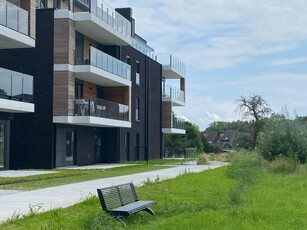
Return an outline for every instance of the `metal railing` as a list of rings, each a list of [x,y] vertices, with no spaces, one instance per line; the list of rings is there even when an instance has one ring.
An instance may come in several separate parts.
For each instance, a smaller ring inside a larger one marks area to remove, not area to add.
[[[91,46],[79,46],[81,47],[76,47],[75,58],[75,64],[78,65],[91,65],[103,70],[107,71],[118,76],[128,80],[131,80],[131,66],[126,63],[119,60]]]
[[[25,10],[5,0],[0,0],[0,24],[14,30],[24,34],[26,35],[30,34],[28,29],[29,25],[28,12]]]
[[[75,99],[75,116],[90,116],[106,118],[118,120],[128,121],[129,119],[129,106],[101,99],[93,98],[88,99],[90,100],[80,99]]]
[[[28,75],[17,72],[2,68],[0,68],[0,98],[8,99],[27,102],[33,102],[33,76]]]
[[[180,129],[184,130],[185,128],[185,122],[184,120],[179,118],[175,116],[173,116],[173,127],[171,128]]]
[[[163,53],[159,54],[156,54],[155,59],[156,57],[156,61],[163,65],[171,66],[184,75],[186,74],[186,67],[185,63],[178,58],[174,55],[172,54]]]
[[[82,9],[83,10],[87,12],[89,12],[116,30],[125,36],[129,38],[131,37],[131,22],[127,20],[127,19],[117,12],[105,2],[101,0],[75,0],[75,13],[80,12],[81,9],[79,8],[77,2],[81,3],[87,9]],[[78,8],[78,11],[76,11],[76,8]]]
[[[166,85],[163,87],[162,94],[163,97],[168,97],[179,100],[180,101],[185,102],[185,92],[179,89],[172,86]]]

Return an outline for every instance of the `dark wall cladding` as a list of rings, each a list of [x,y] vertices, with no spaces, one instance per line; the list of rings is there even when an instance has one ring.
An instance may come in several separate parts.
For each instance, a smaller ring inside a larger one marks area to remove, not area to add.
[[[50,9],[48,10],[38,10],[36,24],[37,31],[35,48],[3,50],[0,51],[0,67],[9,69],[34,76],[34,95],[35,113],[21,114],[14,114],[14,118],[11,123],[10,169],[23,168],[53,168],[53,143],[52,104],[52,94],[53,76],[53,34],[54,10]]]
[[[161,137],[161,105],[162,101],[161,96],[161,73],[162,69],[161,65],[133,48],[129,47],[122,47],[121,57],[124,62],[127,56],[130,56],[131,70],[132,91],[131,100],[132,107],[131,112],[131,122],[132,126],[131,129],[121,129],[120,154],[120,161],[129,160],[146,160],[146,145],[148,148],[148,155],[149,159],[156,159],[161,157],[161,146],[162,142]],[[140,101],[140,120],[136,122],[136,97],[139,97]],[[140,85],[136,85],[136,62],[140,62]],[[127,143],[125,143],[126,133],[129,133],[129,153],[127,153]],[[139,141],[136,139],[139,135]]]

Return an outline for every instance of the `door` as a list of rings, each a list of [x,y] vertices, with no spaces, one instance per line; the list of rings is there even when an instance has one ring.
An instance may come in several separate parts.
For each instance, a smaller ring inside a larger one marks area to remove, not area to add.
[[[98,135],[97,136],[95,149],[96,163],[102,163],[102,133],[100,132],[96,134]]]
[[[3,168],[4,168],[5,164],[5,127],[6,123],[2,121],[0,121],[0,169]]]
[[[70,165],[74,165],[75,163],[75,151],[76,147],[75,136],[75,131],[67,131],[66,134],[66,151],[65,164],[66,166]]]
[[[130,133],[127,132],[125,135],[125,149],[126,161],[129,161],[130,159]]]

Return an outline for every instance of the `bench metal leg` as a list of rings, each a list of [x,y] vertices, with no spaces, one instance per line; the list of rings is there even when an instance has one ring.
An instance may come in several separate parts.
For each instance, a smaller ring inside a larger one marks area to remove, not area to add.
[[[116,219],[118,221],[122,224],[123,224],[124,227],[127,227],[126,223],[121,219],[123,217],[121,216],[117,216]]]
[[[154,213],[152,209],[148,208],[147,208],[143,210],[149,213],[149,214],[154,215]]]

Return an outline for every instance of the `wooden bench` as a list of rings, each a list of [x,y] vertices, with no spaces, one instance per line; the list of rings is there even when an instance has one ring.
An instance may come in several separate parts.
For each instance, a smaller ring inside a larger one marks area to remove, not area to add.
[[[115,186],[97,189],[98,194],[103,210],[120,221],[125,225],[120,219],[122,217],[131,215],[140,211],[145,211],[154,216],[154,213],[150,207],[156,204],[156,201],[139,200],[136,192],[133,183],[126,183],[128,184],[123,184]]]

